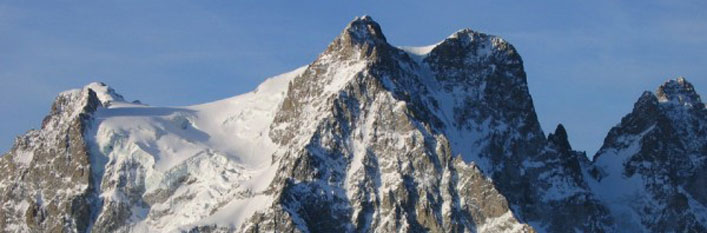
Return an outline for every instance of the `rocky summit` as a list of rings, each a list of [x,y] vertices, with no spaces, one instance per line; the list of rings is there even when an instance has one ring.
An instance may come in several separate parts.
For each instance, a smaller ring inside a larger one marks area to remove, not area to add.
[[[573,150],[564,125],[560,125],[546,137],[540,126],[528,88],[522,60],[515,48],[502,38],[463,28],[435,45],[423,47],[398,47],[388,43],[379,24],[367,16],[355,18],[313,63],[265,81],[252,92],[205,104],[183,107],[156,107],[128,101],[102,82],[60,93],[40,128],[17,138],[12,149],[0,158],[0,167],[5,172],[0,179],[0,228],[4,232],[610,232],[707,232],[707,109],[692,85],[683,77],[665,82],[654,92],[643,92],[632,110],[608,134],[599,152],[590,160],[584,152]]]

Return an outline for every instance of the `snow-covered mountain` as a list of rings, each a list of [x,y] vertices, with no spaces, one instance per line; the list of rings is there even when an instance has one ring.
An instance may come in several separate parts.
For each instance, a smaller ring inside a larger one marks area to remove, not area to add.
[[[379,25],[367,16],[355,18],[315,61],[305,67],[268,79],[252,92],[211,103],[182,107],[156,107],[130,102],[105,84],[97,83],[59,94],[41,128],[18,137],[11,151],[0,158],[0,168],[7,172],[0,179],[0,229],[9,232],[572,232],[703,232],[707,226],[707,172],[704,159],[707,155],[707,110],[692,86],[682,78],[664,83],[656,93],[644,93],[631,113],[612,129],[593,162],[582,152],[573,151],[562,124],[546,138],[539,124],[528,89],[522,60],[512,45],[499,37],[463,29],[434,45],[423,47],[398,47],[388,44]]]
[[[620,124],[611,129],[601,149],[594,158],[593,168],[588,170],[594,179],[590,179],[592,188],[611,210],[619,227],[632,232],[707,232],[707,152],[707,109],[690,83],[681,77],[674,80],[669,80],[659,87],[655,93],[644,92],[634,106],[633,111],[622,119]]]

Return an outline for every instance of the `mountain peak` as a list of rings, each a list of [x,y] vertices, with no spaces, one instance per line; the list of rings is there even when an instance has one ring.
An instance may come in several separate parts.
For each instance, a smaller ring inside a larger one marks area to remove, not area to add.
[[[388,44],[379,24],[373,20],[370,16],[361,16],[353,19],[328,47],[326,51],[321,56],[328,60],[339,60],[377,58],[381,53],[385,53],[391,46]]]
[[[509,43],[500,37],[493,35],[488,34],[481,32],[475,31],[469,28],[464,28],[453,33],[444,40],[448,41],[451,40],[455,41],[464,42],[461,44],[480,43],[489,43],[489,49],[494,48],[504,50],[509,48]]]
[[[437,45],[430,53],[432,57],[438,56],[450,58],[459,65],[463,66],[470,61],[480,61],[484,60],[493,61],[495,66],[504,66],[508,65],[512,66],[521,65],[516,67],[522,69],[522,60],[513,46],[505,40],[497,36],[475,31],[469,28],[465,28],[453,33]]]
[[[373,18],[367,15],[354,18],[346,27],[342,36],[347,39],[352,43],[357,44],[368,44],[387,43],[386,39],[381,29],[379,24],[373,20]]]
[[[472,36],[478,34],[484,34],[475,31],[469,28],[465,28],[455,32],[447,38],[460,38],[463,36]]]
[[[687,81],[684,77],[679,77],[676,79],[672,79],[667,81],[659,87],[656,91],[656,96],[661,103],[672,103],[680,105],[689,106],[695,106],[703,104],[699,96],[695,90],[692,84]]]
[[[107,106],[110,102],[117,101],[124,101],[124,100],[123,96],[117,93],[114,89],[102,82],[93,82],[83,87],[85,88],[83,89],[88,89],[93,90],[96,94],[97,97],[104,106]]]
[[[548,136],[548,141],[555,145],[560,149],[569,151],[572,150],[568,140],[568,136],[566,130],[562,124],[558,124],[558,125],[554,133],[550,133]]]

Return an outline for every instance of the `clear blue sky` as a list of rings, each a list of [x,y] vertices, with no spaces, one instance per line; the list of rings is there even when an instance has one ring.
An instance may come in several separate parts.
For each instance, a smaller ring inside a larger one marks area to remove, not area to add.
[[[258,1],[24,1],[7,0],[0,3],[0,151],[9,149],[14,136],[39,126],[55,95],[62,90],[80,87],[92,81],[103,81],[131,100],[137,99],[152,105],[190,105],[228,97],[249,91],[265,78],[310,63],[354,16],[368,14],[380,23],[389,42],[396,45],[425,45],[435,43],[462,27],[501,36],[515,45],[524,59],[530,90],[542,125],[546,133],[552,131],[557,123],[566,124],[573,147],[592,154],[599,148],[608,130],[630,111],[634,102],[644,90],[653,90],[666,79],[683,75],[703,94],[707,92],[707,2],[703,1],[330,1],[282,1],[266,3]]]

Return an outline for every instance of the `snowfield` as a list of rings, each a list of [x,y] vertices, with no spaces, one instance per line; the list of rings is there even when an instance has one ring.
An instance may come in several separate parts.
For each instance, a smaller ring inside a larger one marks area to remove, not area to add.
[[[303,67],[268,79],[254,91],[233,97],[209,103],[183,107],[155,107],[127,102],[115,95],[113,90],[104,85],[94,83],[84,87],[95,90],[100,100],[109,107],[99,109],[95,114],[95,136],[93,140],[97,146],[95,155],[103,157],[95,160],[111,164],[140,164],[142,173],[135,182],[144,187],[144,197],[167,191],[172,193],[167,202],[152,205],[150,210],[133,217],[137,225],[135,229],[141,229],[147,232],[176,230],[183,226],[216,224],[227,226],[237,226],[254,212],[269,205],[272,199],[262,193],[274,177],[277,166],[272,160],[279,147],[268,138],[269,127],[287,89],[289,81],[302,72],[307,67]],[[121,195],[121,191],[104,185],[102,198],[106,202],[130,202]],[[120,171],[102,171],[105,176],[102,182],[106,183],[118,178]],[[157,222],[151,222],[151,216],[159,217]]]

